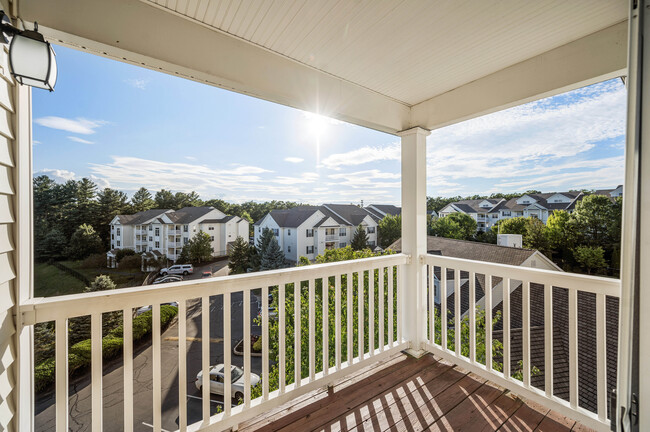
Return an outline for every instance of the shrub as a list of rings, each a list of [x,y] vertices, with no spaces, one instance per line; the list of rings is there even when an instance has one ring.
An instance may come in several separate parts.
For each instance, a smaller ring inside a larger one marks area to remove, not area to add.
[[[262,351],[262,338],[260,337],[258,337],[256,341],[253,343],[252,347],[252,351],[256,353],[261,353]]]
[[[116,259],[118,263],[122,264],[122,259],[126,257],[135,255],[136,254],[135,250],[126,248],[127,249],[120,249],[115,252]]]
[[[119,269],[129,269],[140,270],[142,263],[142,259],[140,255],[130,255],[132,256],[127,256],[122,259],[119,263]]]
[[[92,254],[83,260],[81,264],[81,268],[93,268],[91,269],[100,268],[105,268],[107,264],[107,259],[106,255],[102,254]]]

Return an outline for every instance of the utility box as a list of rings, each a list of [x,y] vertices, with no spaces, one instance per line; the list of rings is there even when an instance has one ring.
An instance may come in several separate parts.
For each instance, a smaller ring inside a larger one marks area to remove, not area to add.
[[[497,245],[518,248],[522,248],[522,235],[518,234],[497,234]]]

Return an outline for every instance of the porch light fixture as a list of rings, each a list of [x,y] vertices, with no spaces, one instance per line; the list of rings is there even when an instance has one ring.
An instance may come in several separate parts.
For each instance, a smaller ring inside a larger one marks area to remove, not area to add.
[[[11,73],[20,84],[53,91],[57,77],[57,65],[54,51],[52,47],[38,31],[38,24],[34,22],[34,30],[20,30],[12,25],[7,15],[1,10],[1,27],[4,44],[10,42],[9,53],[9,61]]]

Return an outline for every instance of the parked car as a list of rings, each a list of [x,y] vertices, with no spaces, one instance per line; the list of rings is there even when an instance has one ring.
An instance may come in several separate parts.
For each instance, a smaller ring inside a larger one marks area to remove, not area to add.
[[[179,282],[183,280],[183,277],[178,275],[166,275],[168,276],[163,276],[159,277],[154,280],[153,284],[157,284],[173,282]]]
[[[164,268],[160,270],[160,274],[164,276],[168,274],[181,274],[185,276],[192,274],[194,270],[192,264],[177,264],[179,265],[174,265],[168,268]]]
[[[231,397],[236,400],[243,399],[244,395],[244,371],[239,367],[232,365],[231,368]],[[210,392],[214,394],[223,395],[224,393],[224,364],[219,364],[214,366],[210,367]],[[253,373],[249,373],[251,386],[254,386],[259,383],[260,377]],[[197,389],[202,390],[202,370],[197,375],[195,383]]]
[[[269,318],[276,318],[278,313],[276,308],[272,306],[273,300],[273,295],[269,293],[268,298],[268,304]],[[258,311],[258,318],[260,318],[261,320],[262,314],[262,308],[261,305]]]
[[[151,310],[151,305],[147,305],[139,308],[136,311],[135,316],[138,316],[142,314]],[[168,305],[176,307],[178,307],[178,303],[174,301],[175,302],[161,303],[161,305]]]
[[[212,277],[212,272],[210,271],[204,271],[202,274],[202,278],[207,278]]]

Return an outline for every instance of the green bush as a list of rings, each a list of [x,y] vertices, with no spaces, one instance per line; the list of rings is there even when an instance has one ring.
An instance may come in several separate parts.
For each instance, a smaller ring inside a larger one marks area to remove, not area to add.
[[[130,255],[132,256],[127,256],[122,259],[119,263],[119,269],[135,270],[139,270],[142,265],[142,259],[140,255]]]
[[[105,254],[92,254],[83,260],[81,264],[81,268],[93,269],[106,268],[107,264],[107,258]]]
[[[68,353],[68,371],[71,376],[77,371],[85,369],[91,365],[92,351],[92,344],[91,339],[87,339],[74,344],[70,347]],[[55,358],[51,357],[36,365],[35,370],[35,386],[37,392],[45,389],[55,382]],[[104,360],[110,360],[114,358],[122,351],[123,343],[123,327],[119,326],[107,334],[102,340],[102,356]],[[149,311],[133,319],[133,342],[136,343],[151,332],[152,328],[152,312]],[[177,314],[177,307],[166,305],[161,305],[161,329],[165,328]]]

